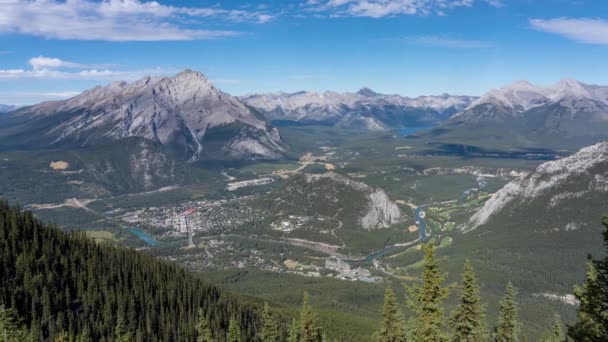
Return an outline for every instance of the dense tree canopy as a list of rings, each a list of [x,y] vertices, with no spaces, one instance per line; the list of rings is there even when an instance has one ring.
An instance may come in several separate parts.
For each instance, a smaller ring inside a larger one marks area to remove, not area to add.
[[[12,313],[23,321],[5,320],[6,324],[17,322],[25,327],[35,335],[45,339],[52,339],[66,334],[72,338],[80,337],[97,341],[195,341],[200,334],[197,330],[198,312],[200,308],[214,336],[226,336],[231,316],[236,319],[243,337],[256,341],[256,330],[261,325],[259,305],[242,298],[225,292],[207,284],[181,268],[175,265],[133,250],[96,244],[80,233],[67,234],[42,224],[29,213],[0,201],[0,302],[4,312]]]

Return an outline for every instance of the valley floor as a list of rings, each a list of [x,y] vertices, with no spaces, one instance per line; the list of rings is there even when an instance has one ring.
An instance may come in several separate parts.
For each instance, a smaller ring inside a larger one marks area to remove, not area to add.
[[[384,287],[389,283],[400,289],[401,283],[417,281],[421,263],[420,242],[433,239],[442,250],[459,249],[459,229],[485,202],[491,195],[510,180],[535,168],[542,160],[457,155],[414,138],[400,136],[398,132],[362,133],[323,127],[284,128],[282,134],[291,147],[291,159],[281,162],[261,163],[211,170],[217,175],[205,183],[169,187],[143,193],[113,196],[100,194],[97,198],[73,196],[57,202],[31,197],[26,207],[42,218],[54,222],[67,229],[87,230],[87,234],[98,241],[131,246],[179,263],[232,290],[269,299],[291,309],[305,287],[318,296],[318,304],[324,310],[343,313],[344,320],[357,317],[365,334],[369,334],[377,319]],[[385,229],[365,231],[333,216],[313,215],[296,215],[284,212],[272,213],[259,202],[298,175],[336,172],[375,188],[382,188],[408,218]],[[536,306],[542,303],[560,303],[541,293],[552,293],[550,288],[525,300],[523,306]],[[56,183],[81,181],[73,175],[56,175]],[[7,154],[7,167],[23,167],[23,163],[11,164],[14,155]],[[450,268],[450,276],[458,276],[460,269]],[[269,284],[285,285],[280,291]],[[18,193],[14,188],[2,196]]]

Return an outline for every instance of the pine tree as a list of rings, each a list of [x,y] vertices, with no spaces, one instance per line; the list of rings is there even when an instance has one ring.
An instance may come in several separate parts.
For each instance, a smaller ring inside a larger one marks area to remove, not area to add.
[[[602,260],[591,259],[589,263],[583,287],[575,287],[574,292],[576,297],[580,303],[577,314],[577,322],[568,329],[568,335],[575,340],[583,342],[608,341],[608,253],[606,253],[606,257]],[[604,230],[603,235],[606,251],[608,252],[608,217],[605,217],[603,221]]]
[[[20,320],[19,320],[15,311],[11,309],[7,309],[3,306],[0,306],[0,340],[10,342],[17,342],[26,341],[30,337],[27,331],[22,325]]]
[[[90,330],[88,326],[89,325],[85,325],[83,329],[82,328],[82,332],[78,338],[78,342],[92,342],[93,340],[90,334]]]
[[[400,342],[405,341],[405,333],[404,329],[405,323],[396,303],[394,291],[390,288],[387,288],[385,292],[384,303],[382,311],[382,319],[378,342]]]
[[[542,342],[563,342],[566,340],[565,335],[562,328],[562,324],[561,317],[557,314],[555,314],[554,322],[551,328],[543,334],[542,338]]]
[[[213,342],[213,339],[209,321],[205,316],[202,309],[198,309],[198,319],[196,327],[197,335],[197,342]]]
[[[515,342],[519,341],[520,325],[518,321],[518,306],[515,298],[516,296],[516,292],[511,282],[509,282],[506,289],[504,297],[500,300],[498,324],[495,334],[495,342]]]
[[[299,342],[318,342],[322,341],[322,337],[320,328],[318,326],[318,319],[316,315],[312,309],[309,302],[309,296],[307,292],[304,293],[303,305],[300,318],[299,325]]]
[[[261,338],[262,342],[278,342],[279,338],[278,326],[274,320],[268,304],[269,303],[265,303],[264,308],[262,319],[263,327],[262,325]]]
[[[453,332],[451,340],[455,342],[463,341],[464,342],[488,341],[488,333],[485,318],[485,307],[481,304],[480,295],[480,287],[469,260],[466,259],[462,276],[461,294],[459,300],[459,304],[452,314],[449,322]]]
[[[133,335],[131,331],[129,331],[127,322],[122,314],[119,314],[117,320],[116,325],[114,331],[114,341],[119,342],[132,342],[133,340]]]
[[[442,303],[449,293],[448,289],[442,285],[445,275],[440,272],[438,261],[435,256],[435,246],[430,242],[422,246],[425,253],[423,260],[424,264],[422,278],[422,285],[415,286],[408,289],[410,299],[409,304],[417,315],[409,321],[409,327],[411,338],[416,342],[421,341],[432,341],[437,342],[446,341],[447,339],[443,330],[444,320],[444,311]]]
[[[299,342],[299,328],[298,321],[295,319],[293,319],[291,324],[290,327],[287,342]]]
[[[237,319],[233,317],[230,321],[227,335],[226,342],[241,342],[241,336],[240,325]]]
[[[70,342],[70,338],[67,332],[63,331],[62,331],[52,340],[55,342]]]

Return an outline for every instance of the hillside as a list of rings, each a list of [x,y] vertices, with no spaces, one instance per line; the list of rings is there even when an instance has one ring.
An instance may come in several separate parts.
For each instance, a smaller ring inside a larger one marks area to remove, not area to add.
[[[489,296],[498,295],[501,285],[510,280],[518,287],[522,298],[526,321],[537,322],[540,316],[547,321],[552,318],[545,315],[547,304],[562,312],[564,317],[571,317],[575,307],[572,301],[573,286],[581,282],[584,275],[584,266],[588,254],[601,255],[603,246],[598,238],[601,231],[601,218],[608,210],[608,142],[603,142],[586,148],[567,158],[542,164],[534,172],[528,173],[509,183],[496,193],[485,204],[463,227],[465,233],[455,236],[453,246],[443,252],[453,269],[465,258],[470,258],[485,283],[485,290]]]
[[[210,322],[213,333],[218,341],[223,341],[230,318],[236,317],[240,323],[243,339],[253,341],[260,322],[260,312],[257,305],[246,299],[232,295],[207,284],[179,267],[136,251],[96,244],[81,234],[65,234],[36,220],[29,212],[21,212],[19,207],[10,207],[4,202],[0,202],[0,281],[3,285],[0,289],[0,305],[15,309],[26,325],[38,338],[46,340],[65,332],[72,336],[88,335],[95,341],[114,341],[119,325],[138,340],[159,341],[196,341],[195,323],[197,319],[197,312],[200,307]]]
[[[364,183],[355,181],[344,175],[332,172],[320,174],[307,174],[296,176],[283,186],[270,194],[265,200],[271,202],[272,213],[277,216],[291,216],[331,218],[340,222],[347,229],[356,229],[373,230],[387,228],[395,224],[402,222],[408,218],[395,203],[391,201],[383,190],[370,187]]]

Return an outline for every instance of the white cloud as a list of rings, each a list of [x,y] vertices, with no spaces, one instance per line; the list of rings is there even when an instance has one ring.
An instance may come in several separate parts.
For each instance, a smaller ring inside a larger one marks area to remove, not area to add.
[[[349,16],[378,18],[405,15],[445,15],[447,10],[459,7],[470,7],[474,5],[475,0],[308,0],[301,5],[310,12],[325,13],[331,17],[336,17]],[[478,0],[495,7],[503,7],[502,0]]]
[[[56,58],[52,58],[41,56],[29,59],[29,63],[34,70],[50,69],[65,68],[79,69],[90,68],[103,68],[108,66],[100,65],[90,65],[72,62],[66,61]]]
[[[485,48],[492,47],[494,44],[487,42],[478,40],[456,39],[440,35],[431,35],[427,36],[415,36],[403,38],[405,42],[412,44],[429,46],[447,48],[459,48],[466,49]]]
[[[608,45],[608,20],[588,18],[574,18],[560,17],[562,18],[546,19],[530,19],[530,23],[533,28],[540,31],[556,34],[578,42],[590,44]]]
[[[125,0],[103,0],[99,2],[88,0],[0,0],[0,33],[16,33],[54,39],[73,40],[139,41],[187,40],[208,39],[236,36],[240,32],[221,30],[212,30],[193,27],[192,19],[202,19],[236,22],[249,22],[264,23],[274,19],[273,15],[261,11],[229,10],[216,7],[204,8],[176,7],[162,4],[155,1]]]
[[[0,69],[0,79],[24,79],[31,78],[83,80],[131,80],[150,75],[165,75],[174,73],[176,70],[166,70],[158,68],[154,69],[130,70],[114,70],[99,65],[70,62],[55,58],[41,56],[29,59],[29,64],[33,67],[30,69]]]
[[[68,71],[49,69],[32,70],[18,69],[0,69],[0,79],[24,79],[28,78],[55,79],[82,80],[132,80],[151,75],[166,75],[174,73],[175,71],[171,71],[159,69],[146,69],[138,70],[118,71],[106,69],[89,69],[77,71]]]

